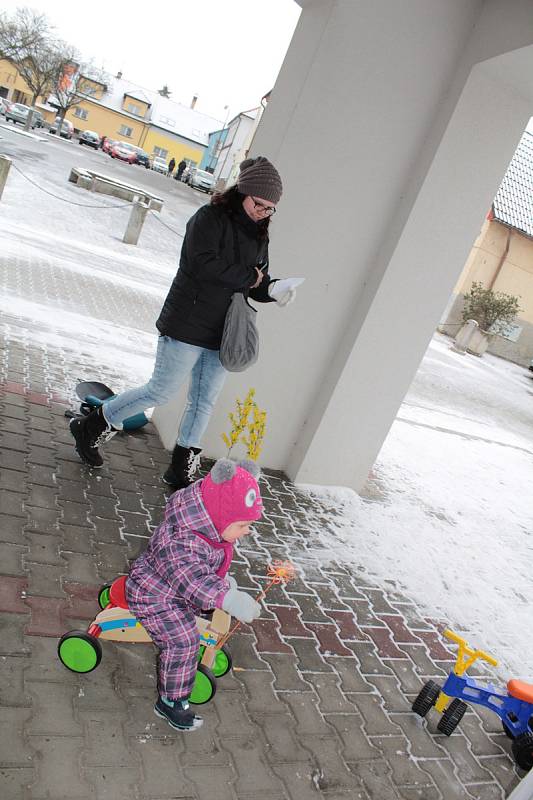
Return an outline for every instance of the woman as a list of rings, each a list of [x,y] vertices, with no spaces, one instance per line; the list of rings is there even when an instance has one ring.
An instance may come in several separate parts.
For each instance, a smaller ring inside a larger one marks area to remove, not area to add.
[[[124,419],[152,407],[164,404],[173,397],[189,374],[191,378],[185,411],[182,417],[170,465],[162,478],[176,490],[190,484],[201,451],[200,443],[227,374],[218,357],[225,318],[233,292],[244,292],[257,302],[276,302],[282,307],[294,299],[294,289],[274,298],[269,293],[274,283],[268,273],[268,231],[270,219],[282,194],[282,181],[275,167],[264,156],[242,162],[236,186],[213,196],[210,204],[200,208],[187,223],[178,269],[156,325],[160,333],[153,376],[145,385],[113,397],[86,417],[72,420],[70,426],[77,452],[83,461],[93,467],[100,467],[104,462],[97,448],[121,429]]]

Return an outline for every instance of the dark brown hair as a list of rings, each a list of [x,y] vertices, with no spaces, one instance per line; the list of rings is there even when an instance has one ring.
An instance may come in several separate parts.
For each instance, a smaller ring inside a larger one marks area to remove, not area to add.
[[[239,191],[236,185],[235,185],[221,192],[215,192],[211,199],[211,204],[222,207],[226,214],[231,217],[242,208],[243,202],[246,196]],[[267,218],[257,223],[258,239],[268,238],[268,230],[270,221],[270,217]]]

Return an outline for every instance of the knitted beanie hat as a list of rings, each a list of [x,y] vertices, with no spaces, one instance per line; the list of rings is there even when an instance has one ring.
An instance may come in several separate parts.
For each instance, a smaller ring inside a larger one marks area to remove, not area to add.
[[[201,486],[202,499],[207,512],[219,534],[222,534],[227,527],[234,522],[258,520],[261,516],[263,509],[259,486],[256,479],[259,475],[259,469],[255,463],[250,461],[243,461],[238,464],[229,459],[224,458],[217,461],[209,473],[203,480]]]
[[[245,195],[249,195],[269,201],[275,204],[279,202],[283,191],[282,182],[279,173],[267,158],[260,156],[254,159],[246,159],[240,165],[240,172],[237,181],[237,185],[238,191]]]

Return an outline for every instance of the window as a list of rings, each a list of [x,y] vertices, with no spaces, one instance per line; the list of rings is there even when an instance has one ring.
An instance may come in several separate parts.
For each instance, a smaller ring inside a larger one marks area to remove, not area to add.
[[[133,129],[132,128],[122,124],[119,130],[120,135],[128,137],[131,137],[133,133]]]
[[[154,156],[157,156],[166,159],[168,155],[168,150],[157,147],[153,147],[153,152]]]
[[[128,103],[127,108],[126,110],[131,113],[137,115],[141,115],[141,111],[139,107],[136,105],[132,103]]]
[[[74,116],[80,119],[85,120],[88,118],[88,114],[87,110],[84,109],[79,107],[76,107],[74,111]]]

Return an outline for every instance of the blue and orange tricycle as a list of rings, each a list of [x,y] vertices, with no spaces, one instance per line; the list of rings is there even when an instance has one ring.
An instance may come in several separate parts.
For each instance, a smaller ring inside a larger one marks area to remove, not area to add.
[[[483,686],[474,679],[465,675],[466,671],[479,659],[497,667],[497,660],[483,651],[470,648],[465,640],[447,628],[442,635],[459,646],[455,664],[442,686],[431,680],[425,684],[413,703],[412,710],[423,718],[433,707],[442,715],[437,726],[438,731],[450,736],[457,727],[468,707],[466,702],[484,706],[498,715],[502,721],[503,729],[512,742],[512,754],[518,766],[527,771],[533,767],[533,685],[516,679],[508,680],[506,689],[489,684]]]

